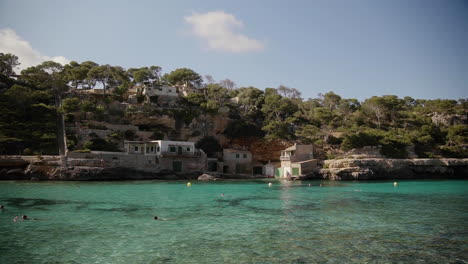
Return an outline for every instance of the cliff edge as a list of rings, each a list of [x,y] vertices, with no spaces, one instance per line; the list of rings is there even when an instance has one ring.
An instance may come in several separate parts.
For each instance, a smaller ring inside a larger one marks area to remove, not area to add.
[[[368,180],[413,179],[433,179],[437,178],[458,179],[468,179],[468,159],[390,159],[376,158],[374,159],[351,159],[325,160],[322,168],[319,172],[315,174],[315,178],[319,178],[331,180]]]

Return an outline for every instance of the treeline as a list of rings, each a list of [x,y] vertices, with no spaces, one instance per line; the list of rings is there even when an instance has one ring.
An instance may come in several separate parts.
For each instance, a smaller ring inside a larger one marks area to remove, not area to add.
[[[228,115],[230,122],[224,133],[228,138],[260,138],[289,140],[307,144],[313,143],[331,159],[336,151],[344,151],[365,146],[380,146],[382,155],[395,158],[406,158],[412,149],[420,157],[468,157],[468,130],[467,121],[468,103],[466,99],[452,100],[424,100],[408,97],[400,98],[393,95],[377,96],[361,101],[342,97],[332,92],[320,94],[318,98],[303,100],[298,90],[281,85],[276,88],[259,89],[254,87],[235,87],[235,83],[228,79],[217,82],[210,76],[203,77],[191,69],[181,68],[164,75],[160,66],[124,69],[118,66],[102,65],[89,61],[80,63],[72,62],[64,66],[53,62],[45,62],[40,65],[23,70],[18,76],[13,70],[18,64],[18,58],[11,54],[0,54],[0,105],[3,109],[0,118],[0,154],[56,154],[56,144],[57,126],[55,116],[59,113],[65,113],[69,122],[87,119],[86,113],[92,112],[94,119],[113,121],[112,116],[117,115],[131,123],[132,117],[139,114],[129,109],[122,113],[113,113],[109,106],[112,101],[124,101],[126,92],[135,85],[140,86],[183,85],[197,91],[180,99],[180,110],[173,110],[174,117],[188,123],[199,114]],[[108,93],[101,100],[84,98],[74,90],[101,88]],[[143,100],[143,95],[139,94],[141,105],[148,105],[146,115],[158,115],[150,108],[157,100]],[[57,105],[56,97],[65,98],[61,106]]]

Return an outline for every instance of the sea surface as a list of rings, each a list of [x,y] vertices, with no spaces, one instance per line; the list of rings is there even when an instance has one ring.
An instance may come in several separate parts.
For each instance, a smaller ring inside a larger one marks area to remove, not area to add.
[[[273,180],[253,181],[192,182],[190,187],[183,181],[81,182],[0,182],[0,203],[6,207],[0,211],[0,263],[298,263],[468,263],[468,181],[400,181],[397,186],[390,182],[346,182],[312,181],[292,182]],[[14,217],[22,215],[43,220],[13,221]],[[155,221],[153,216],[157,216],[164,221]]]

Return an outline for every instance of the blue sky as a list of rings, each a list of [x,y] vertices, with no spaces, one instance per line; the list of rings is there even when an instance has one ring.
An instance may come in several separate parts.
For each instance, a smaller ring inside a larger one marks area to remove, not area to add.
[[[14,52],[23,54],[23,65],[34,64],[46,59],[52,59],[63,62],[92,60],[98,63],[132,67],[159,65],[166,73],[180,67],[189,67],[202,75],[210,74],[217,80],[228,78],[236,82],[237,86],[277,87],[281,84],[301,90],[304,98],[316,98],[318,94],[332,91],[346,98],[361,99],[390,94],[426,99],[445,98],[455,99],[468,97],[468,1],[456,0],[445,1],[423,0],[391,0],[255,1],[80,1],[66,0],[62,1],[2,0],[0,4],[0,52]]]

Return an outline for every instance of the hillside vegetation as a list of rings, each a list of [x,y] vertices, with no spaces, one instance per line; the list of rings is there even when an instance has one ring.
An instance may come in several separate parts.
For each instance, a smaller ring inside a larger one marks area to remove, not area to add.
[[[234,82],[228,79],[217,82],[210,76],[203,77],[189,68],[181,68],[162,75],[162,67],[156,66],[125,69],[119,66],[101,65],[91,61],[73,62],[64,66],[50,61],[24,70],[18,74],[14,72],[19,60],[14,54],[0,54],[0,154],[18,154],[35,155],[58,154],[57,135],[61,128],[58,116],[64,114],[67,130],[67,143],[70,150],[118,150],[124,139],[141,139],[146,134],[151,139],[193,140],[211,153],[216,153],[220,147],[247,147],[261,160],[270,160],[277,156],[278,150],[293,142],[316,145],[318,157],[329,158],[352,149],[368,146],[378,146],[382,155],[394,158],[406,158],[410,153],[419,157],[468,157],[468,128],[467,124],[468,104],[467,99],[451,100],[425,100],[408,97],[400,98],[394,95],[374,96],[363,101],[351,98],[344,98],[332,92],[321,94],[316,98],[302,99],[299,90],[282,85],[276,88],[236,87]],[[135,97],[136,101],[129,101],[129,89],[136,87],[150,87],[157,88],[165,85],[179,87],[189,87],[194,91],[169,104],[157,96],[145,96],[139,89]],[[103,136],[95,133],[84,137],[76,132],[78,128],[83,128],[107,130],[106,124],[133,125],[140,131],[149,133],[139,135],[134,131],[114,131]],[[100,94],[83,93],[94,88],[102,88],[104,92]]]

